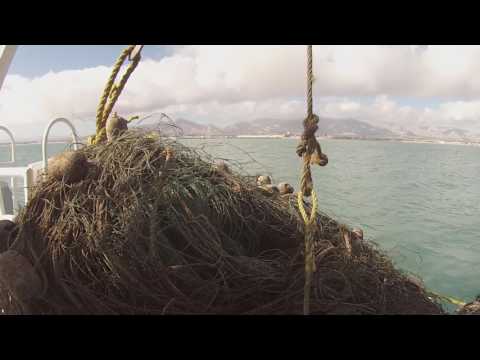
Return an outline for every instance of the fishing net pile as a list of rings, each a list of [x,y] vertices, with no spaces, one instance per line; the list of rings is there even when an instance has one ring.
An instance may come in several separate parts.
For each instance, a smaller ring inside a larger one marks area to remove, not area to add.
[[[51,176],[38,183],[29,202],[16,219],[16,230],[4,250],[15,251],[29,261],[38,277],[38,288],[33,295],[22,297],[0,288],[0,303],[6,313],[57,314],[301,314],[303,310],[304,278],[304,225],[296,208],[296,196],[270,194],[256,185],[255,178],[234,172],[227,166],[220,166],[207,156],[167,138],[135,130],[130,130],[111,141],[84,147],[76,152],[87,158],[86,167],[75,181]],[[357,240],[347,247],[344,239],[345,232],[354,238],[350,230],[321,213],[316,220],[315,251],[316,270],[313,279],[310,309],[312,314],[441,314],[441,308],[428,297],[424,289],[395,268],[390,260],[369,242]]]

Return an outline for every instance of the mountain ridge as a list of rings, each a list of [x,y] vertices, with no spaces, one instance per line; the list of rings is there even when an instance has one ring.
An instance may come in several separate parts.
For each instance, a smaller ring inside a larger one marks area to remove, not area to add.
[[[459,128],[442,126],[411,129],[400,126],[393,128],[383,127],[352,118],[338,118],[320,117],[319,121],[317,135],[321,136],[347,138],[372,139],[421,139],[475,141],[480,139],[480,134],[475,134]],[[169,123],[161,122],[156,125],[141,126],[151,128],[159,128],[165,132],[169,132],[168,126],[175,135],[194,136],[288,136],[300,136],[303,131],[303,119],[284,120],[269,118],[261,118],[251,121],[242,121],[221,127],[210,124],[199,123],[183,118],[179,118]]]
[[[303,131],[303,122],[301,119],[289,120],[281,120],[270,118],[266,118],[249,121],[243,121],[228,125],[222,128],[209,124],[202,124],[183,118],[179,118],[168,124],[164,122],[160,125],[142,126],[151,128],[158,127],[164,130],[169,126],[173,129],[174,128],[183,135],[190,136],[230,136],[253,135],[259,136],[264,135],[282,135],[289,134],[295,136],[301,135]],[[393,132],[387,129],[371,125],[365,122],[353,119],[344,119],[320,118],[319,127],[317,134],[327,136],[375,137],[392,137],[396,135]]]

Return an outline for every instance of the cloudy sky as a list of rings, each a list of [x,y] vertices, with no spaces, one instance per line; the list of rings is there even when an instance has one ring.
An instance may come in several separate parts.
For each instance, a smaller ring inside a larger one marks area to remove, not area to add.
[[[379,126],[396,129],[426,129],[432,127],[456,127],[480,134],[480,46],[314,46],[314,110],[321,116],[340,118],[354,118]],[[148,45],[144,48],[142,61],[130,79],[117,104],[117,111],[125,116],[164,112],[174,118],[183,117],[194,121],[222,126],[238,121],[248,121],[260,118],[299,119],[305,115],[305,82],[306,52],[304,46],[199,46],[164,46]],[[97,46],[36,46],[19,46],[0,94],[0,124],[9,126],[20,138],[39,137],[46,123],[57,116],[73,119],[81,134],[86,135],[94,129],[94,116],[98,100],[113,63],[125,45]]]

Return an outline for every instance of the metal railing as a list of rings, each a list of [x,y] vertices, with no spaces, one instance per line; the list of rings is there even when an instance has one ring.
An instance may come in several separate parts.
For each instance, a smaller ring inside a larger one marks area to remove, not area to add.
[[[11,151],[11,160],[8,162],[0,162],[0,164],[11,163],[15,163],[16,161],[16,153],[15,155],[16,145],[15,140],[12,133],[11,132],[7,127],[0,125],[0,130],[6,133],[10,139],[10,144],[11,148],[10,153]]]
[[[48,167],[47,148],[49,134],[52,127],[56,124],[61,122],[65,124],[69,127],[72,132],[73,147],[75,151],[78,149],[79,139],[75,128],[69,120],[65,118],[58,118],[51,121],[47,126],[44,133],[42,140],[42,145],[43,171],[46,175]]]
[[[16,145],[14,137],[12,133],[7,127],[0,125],[0,131],[2,131],[6,133],[10,139],[10,161],[4,162],[0,162],[0,164],[14,164],[16,161]],[[11,175],[5,175],[3,176],[10,177],[10,184],[12,191],[12,201],[14,205],[15,203],[15,197],[14,190],[15,184],[14,179],[14,175],[10,176]]]
[[[78,150],[79,139],[75,127],[68,119],[62,118],[56,118],[48,124],[44,132],[42,140],[42,162],[32,163],[27,166],[13,166],[16,162],[16,145],[14,137],[11,131],[6,127],[0,125],[0,130],[6,133],[10,139],[11,147],[10,161],[4,162],[0,162],[0,164],[8,164],[13,165],[8,167],[0,167],[0,177],[7,177],[11,178],[12,196],[13,203],[15,204],[14,177],[22,177],[23,179],[24,199],[26,204],[29,198],[29,188],[33,186],[37,175],[41,172],[46,175],[48,167],[47,147],[49,134],[52,127],[56,124],[61,122],[67,125],[70,129],[72,133],[73,146],[74,150]],[[0,214],[2,218],[12,217],[16,214]]]

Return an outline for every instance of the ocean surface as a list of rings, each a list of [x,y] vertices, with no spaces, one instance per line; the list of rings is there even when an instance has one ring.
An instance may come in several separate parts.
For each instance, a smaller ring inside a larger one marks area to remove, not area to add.
[[[319,206],[323,212],[349,225],[362,227],[366,238],[376,242],[380,248],[393,258],[396,266],[421,277],[429,289],[442,294],[469,301],[480,293],[480,147],[372,141],[338,140],[321,140],[322,150],[330,157],[328,167],[313,169],[313,176],[319,198]],[[186,144],[207,152],[216,158],[229,160],[242,171],[253,174],[270,174],[276,183],[286,181],[298,188],[301,161],[294,152],[298,141],[293,139],[245,139],[207,140],[189,139],[181,140]],[[41,159],[41,145],[17,145],[18,164],[24,165]],[[49,149],[50,156],[70,147],[65,144],[50,144]],[[9,152],[7,147],[0,146],[0,161],[8,160]],[[17,180],[16,192],[21,199],[21,182]]]

